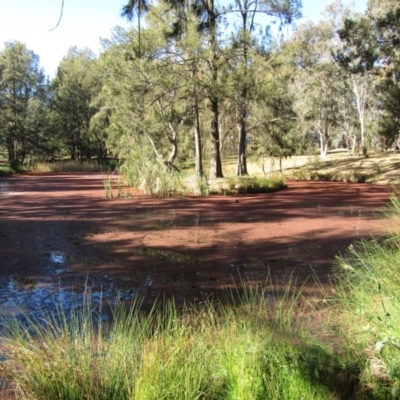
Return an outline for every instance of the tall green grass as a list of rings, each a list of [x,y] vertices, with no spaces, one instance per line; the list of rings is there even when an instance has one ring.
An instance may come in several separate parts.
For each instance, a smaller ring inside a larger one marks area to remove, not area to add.
[[[61,161],[55,162],[35,162],[30,165],[29,168],[32,172],[45,173],[50,173],[73,172],[98,172],[104,170],[104,166],[103,166],[96,162],[91,162]]]
[[[227,194],[236,194],[259,193],[267,193],[277,191],[287,187],[284,178],[282,175],[276,175],[271,177],[252,177],[248,176],[236,177],[220,178],[213,181],[209,181],[209,189],[210,193]]]
[[[163,165],[152,157],[146,157],[145,154],[140,153],[128,159],[124,160],[119,169],[120,174],[122,175],[127,185],[131,187],[140,189],[151,196],[166,197],[179,192],[183,192],[183,186],[179,173],[171,167],[170,169],[167,165]]]
[[[342,323],[346,328],[355,348],[365,357],[365,368],[361,376],[365,385],[373,394],[373,398],[380,399],[400,399],[400,393],[400,223],[400,202],[398,197],[392,197],[387,213],[392,222],[387,234],[381,237],[362,241],[350,247],[348,254],[338,258],[336,265],[338,273],[338,285]]]
[[[305,339],[299,320],[294,319],[294,311],[300,315],[299,296],[288,289],[283,296],[271,299],[264,290],[254,290],[232,295],[229,302],[216,304],[208,302],[178,311],[173,302],[158,303],[150,312],[142,313],[140,299],[129,306],[119,305],[114,309],[112,323],[102,323],[101,313],[94,313],[89,301],[83,309],[69,313],[60,312],[57,317],[50,315],[37,320],[28,318],[24,323],[12,317],[7,321],[0,348],[6,359],[0,366],[0,374],[13,384],[22,399],[105,399],[131,400],[164,399],[178,400],[209,399],[280,399],[340,399],[334,374],[320,374],[336,362],[329,352]]]

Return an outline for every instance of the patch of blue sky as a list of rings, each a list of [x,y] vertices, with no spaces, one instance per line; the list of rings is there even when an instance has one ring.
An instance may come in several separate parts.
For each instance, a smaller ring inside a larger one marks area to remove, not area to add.
[[[50,77],[54,76],[58,64],[69,48],[73,46],[80,48],[88,47],[98,54],[101,50],[100,38],[109,38],[113,27],[118,25],[127,28],[132,25],[119,15],[125,0],[64,0],[64,6],[62,19],[56,30],[50,30],[56,26],[60,15],[62,0],[0,0],[0,50],[5,42],[16,40],[26,44],[28,48],[40,56],[41,64]],[[309,19],[318,20],[323,10],[331,1],[321,0],[303,0],[303,17],[301,21]],[[355,10],[361,12],[366,10],[366,0],[355,0]]]

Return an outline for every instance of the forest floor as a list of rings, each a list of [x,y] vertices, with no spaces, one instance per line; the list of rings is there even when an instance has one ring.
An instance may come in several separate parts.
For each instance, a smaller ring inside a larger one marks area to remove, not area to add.
[[[383,184],[398,184],[400,181],[400,153],[396,152],[372,152],[366,157],[349,155],[346,149],[337,149],[329,152],[326,158],[322,159],[319,155],[300,155],[281,159],[282,173],[288,178],[307,180],[311,179],[316,180],[325,180],[349,182],[363,182]],[[271,159],[267,158],[256,161],[250,156],[248,164],[248,170],[250,175],[259,176],[268,175],[271,173],[280,173],[280,162],[278,158]],[[236,170],[236,158],[230,158],[224,161],[224,172],[228,175],[234,175]]]

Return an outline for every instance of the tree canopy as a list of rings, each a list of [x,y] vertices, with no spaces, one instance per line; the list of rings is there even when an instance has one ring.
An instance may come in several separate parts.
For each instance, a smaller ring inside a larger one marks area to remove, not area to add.
[[[203,176],[206,163],[210,178],[223,177],[223,158],[235,156],[237,160],[236,175],[247,175],[247,153],[259,158],[282,158],[307,151],[325,156],[330,148],[346,147],[354,154],[367,154],[373,146],[388,149],[399,141],[400,88],[399,84],[400,42],[400,6],[397,1],[369,0],[367,13],[357,13],[337,0],[328,6],[322,20],[295,25],[301,11],[301,0],[236,0],[222,5],[214,1],[129,0],[120,12],[129,19],[137,18],[139,25],[130,29],[115,28],[111,37],[102,41],[103,49],[98,57],[89,49],[71,48],[60,62],[56,76],[50,80],[45,77],[37,56],[22,43],[10,42],[0,52],[0,150],[15,167],[35,158],[66,157],[78,160],[116,157],[122,164],[136,159],[139,153],[168,171],[175,171],[184,162],[194,162],[196,175]],[[281,27],[290,26],[291,34],[284,36]]]

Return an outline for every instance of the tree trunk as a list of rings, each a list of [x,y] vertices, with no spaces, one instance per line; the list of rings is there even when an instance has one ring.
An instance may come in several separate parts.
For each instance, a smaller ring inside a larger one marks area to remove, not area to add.
[[[211,149],[210,172],[209,176],[211,180],[212,179],[223,177],[222,170],[222,166],[220,153],[219,132],[219,128],[218,124],[219,116],[218,100],[213,97],[210,99],[211,107]]]
[[[248,175],[246,155],[246,138],[247,140],[246,123],[247,109],[246,104],[248,91],[246,82],[240,91],[240,98],[236,110],[236,122],[239,135],[238,157],[237,172],[237,176],[241,176]],[[242,36],[243,44],[243,62],[247,74],[248,58],[248,36],[247,25],[248,9],[249,3],[245,1],[244,7],[240,6],[243,26]]]
[[[204,174],[203,168],[202,151],[201,129],[200,124],[198,103],[195,91],[195,87],[193,85],[193,93],[192,108],[194,120],[194,128],[195,150],[195,177],[202,177]],[[195,75],[195,71],[196,70],[192,69],[192,78],[194,81]]]
[[[176,138],[177,136],[176,131],[172,124],[169,122],[170,135],[168,135],[168,138],[170,143],[172,147],[169,157],[167,162],[169,167],[172,167],[176,159],[178,152],[178,147]]]
[[[320,132],[320,154],[321,158],[326,158],[328,151],[328,137],[325,132]]]
[[[237,106],[236,118],[237,122],[236,121],[238,131],[239,141],[238,150],[238,154],[237,173],[236,171],[237,176],[243,176],[248,175],[247,167],[246,154],[246,136],[247,138],[245,121],[246,113],[246,108],[244,103],[242,103]]]
[[[13,137],[7,139],[7,144],[8,160],[11,167],[14,168],[18,167],[19,163],[18,154],[18,144],[17,140]]]
[[[195,98],[193,106],[194,118],[194,126],[195,148],[195,176],[200,177],[204,175],[202,159],[202,146],[201,135],[199,115],[197,101]]]
[[[365,124],[365,118],[366,106],[368,91],[368,84],[367,77],[360,78],[365,80],[363,81],[357,80],[355,76],[352,74],[353,86],[353,92],[355,96],[356,100],[357,109],[359,117],[360,125],[360,135],[361,143],[360,143],[363,154],[365,157],[367,154],[367,150],[365,140],[366,133]]]
[[[216,18],[214,6],[214,0],[211,0],[209,10],[208,8],[210,29],[210,46],[212,50],[212,55],[209,61],[212,85],[211,89],[211,93],[209,97],[210,101],[211,119],[211,142],[210,179],[213,179],[223,177],[222,170],[222,165],[220,152],[219,117],[219,101],[217,97],[216,90],[218,83],[218,67],[217,63],[218,59],[218,49],[216,33]]]

